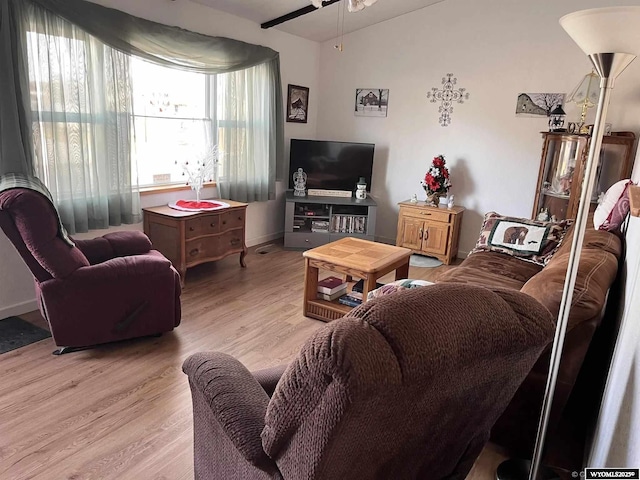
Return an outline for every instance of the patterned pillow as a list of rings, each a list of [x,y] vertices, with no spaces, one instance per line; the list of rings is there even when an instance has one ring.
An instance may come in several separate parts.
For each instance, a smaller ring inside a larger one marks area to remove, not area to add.
[[[515,217],[502,216],[495,212],[489,212],[485,216],[478,241],[471,253],[483,251],[493,251],[513,256],[521,260],[545,266],[559,247],[567,231],[573,220],[565,220],[558,222],[546,222]]]
[[[618,182],[611,186],[605,194],[601,202],[596,209],[593,216],[594,226],[596,230],[603,230],[615,232],[619,230],[626,217],[630,210],[629,193],[629,186],[634,183],[627,179]]]
[[[367,301],[377,297],[387,295],[401,290],[414,288],[421,287],[433,284],[433,282],[422,280],[402,279],[404,280],[398,280],[384,285],[380,287],[369,292],[367,296]]]

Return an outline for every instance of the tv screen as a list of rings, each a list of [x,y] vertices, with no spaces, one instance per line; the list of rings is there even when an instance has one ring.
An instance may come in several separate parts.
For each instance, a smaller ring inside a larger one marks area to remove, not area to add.
[[[289,188],[294,189],[293,174],[301,167],[307,175],[307,189],[343,190],[352,191],[356,189],[356,184],[360,177],[364,177],[367,185],[367,190],[370,192],[374,152],[374,144],[326,141],[291,139]]]

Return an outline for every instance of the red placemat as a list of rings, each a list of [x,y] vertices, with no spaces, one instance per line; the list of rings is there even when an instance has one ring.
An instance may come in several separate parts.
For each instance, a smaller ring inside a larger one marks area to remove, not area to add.
[[[207,211],[220,209],[224,208],[229,207],[229,203],[206,200],[199,201],[192,200],[180,200],[168,204],[169,207],[177,210],[188,211]]]

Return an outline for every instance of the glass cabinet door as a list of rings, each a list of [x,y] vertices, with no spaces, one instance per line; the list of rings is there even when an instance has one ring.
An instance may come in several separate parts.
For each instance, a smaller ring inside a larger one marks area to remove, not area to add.
[[[579,204],[584,169],[588,153],[590,139],[589,135],[543,132],[544,142],[533,214],[533,218],[562,220],[576,217]],[[609,187],[618,181],[630,177],[632,152],[635,138],[632,132],[618,132],[604,137],[599,157],[590,209],[595,210],[599,198]]]
[[[543,151],[542,178],[542,184],[539,189],[538,202],[534,214],[536,216],[543,212],[543,216],[560,220],[566,218],[569,211],[572,190],[577,168],[581,171],[581,159],[586,143],[586,138],[575,136],[548,137]]]

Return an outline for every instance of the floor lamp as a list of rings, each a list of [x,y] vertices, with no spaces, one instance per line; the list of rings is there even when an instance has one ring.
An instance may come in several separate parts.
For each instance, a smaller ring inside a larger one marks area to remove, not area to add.
[[[524,479],[528,469],[529,480],[537,480],[549,478],[557,478],[544,469],[541,463],[546,435],[556,384],[577,274],[589,209],[602,141],[611,91],[618,76],[636,57],[640,50],[640,7],[612,7],[585,10],[568,14],[560,19],[560,24],[569,35],[588,56],[600,78],[600,94],[588,157],[586,164],[578,212],[574,226],[574,233],[552,349],[550,364],[533,457],[531,463],[515,460],[507,460],[498,467],[497,476],[499,480]]]

